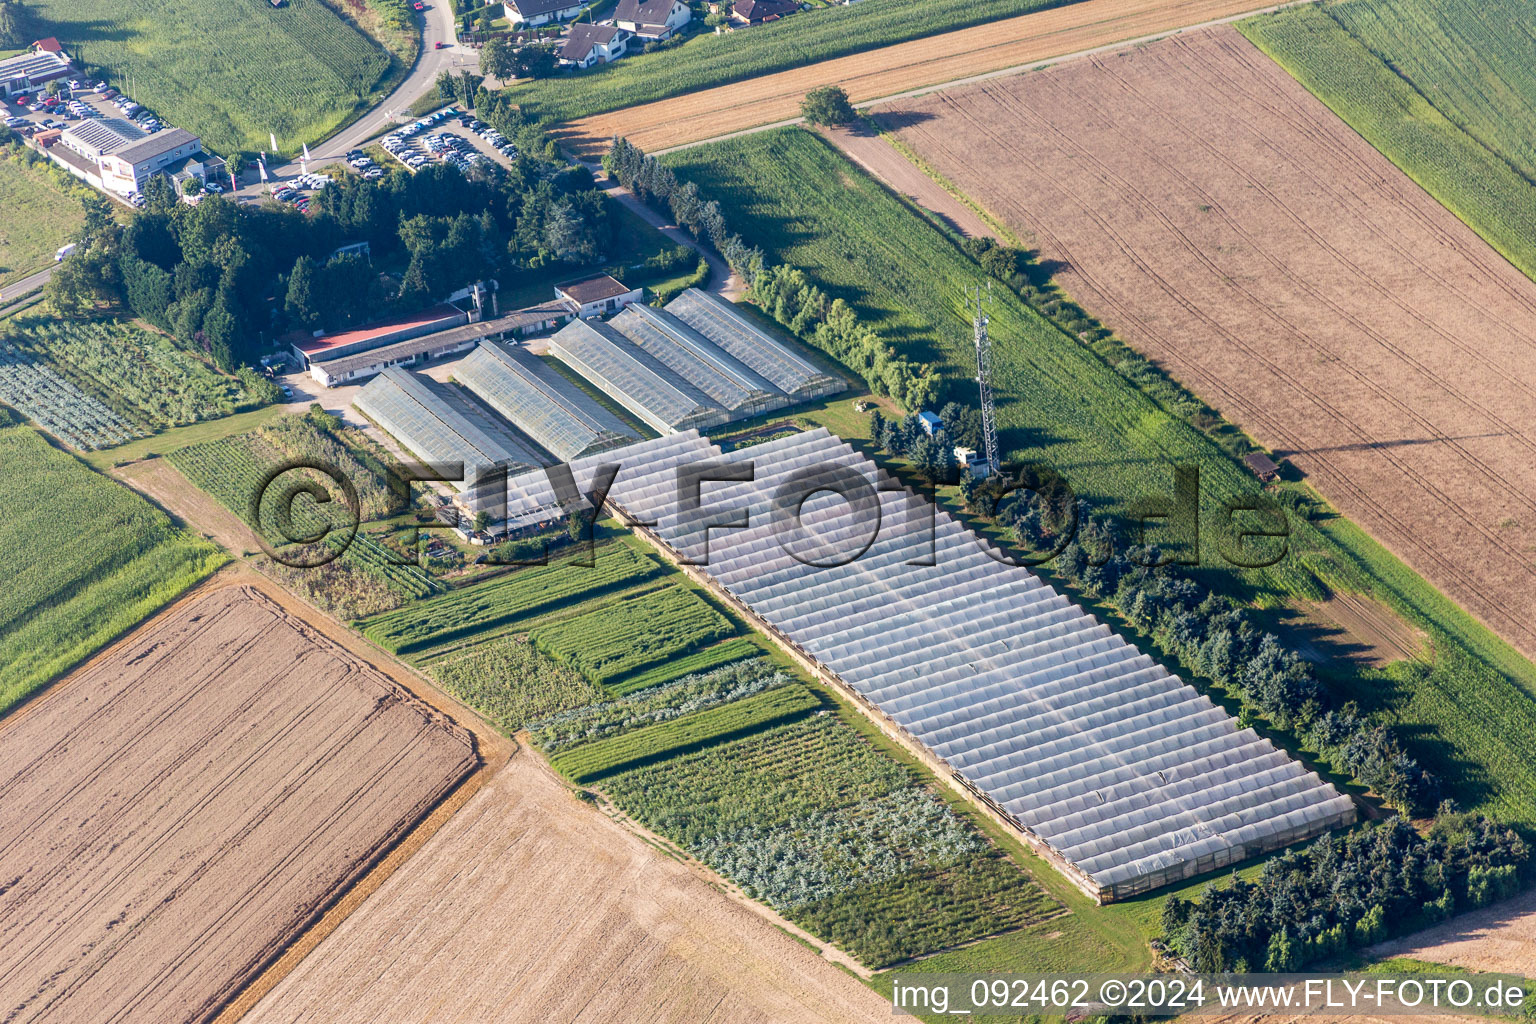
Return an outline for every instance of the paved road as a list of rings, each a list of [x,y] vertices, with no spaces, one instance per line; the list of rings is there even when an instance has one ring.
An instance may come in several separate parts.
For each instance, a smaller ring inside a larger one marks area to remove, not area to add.
[[[0,290],[0,300],[11,300],[44,286],[54,273],[55,267],[49,266]]]

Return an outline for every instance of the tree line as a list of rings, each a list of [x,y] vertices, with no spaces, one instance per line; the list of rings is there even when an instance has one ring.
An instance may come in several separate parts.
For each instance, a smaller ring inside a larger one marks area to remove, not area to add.
[[[748,244],[730,228],[717,200],[706,199],[696,183],[679,181],[671,169],[622,138],[615,138],[603,161],[604,170],[643,201],[665,213],[697,239],[712,246],[748,284],[748,298],[804,340],[821,349],[861,375],[873,392],[888,396],[904,408],[915,411],[933,403],[940,390],[941,378],[930,366],[914,363],[901,355],[875,330],[862,322],[846,300],[829,297],[823,288],[800,268],[768,264],[761,249]]]

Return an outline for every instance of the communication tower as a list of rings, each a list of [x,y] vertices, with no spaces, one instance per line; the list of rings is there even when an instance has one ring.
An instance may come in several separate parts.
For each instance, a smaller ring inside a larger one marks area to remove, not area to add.
[[[995,422],[995,406],[992,387],[990,362],[991,350],[988,328],[989,319],[983,309],[981,289],[978,284],[975,291],[975,300],[973,326],[982,423],[982,437],[988,475],[1001,471]],[[990,282],[987,291],[990,295]]]

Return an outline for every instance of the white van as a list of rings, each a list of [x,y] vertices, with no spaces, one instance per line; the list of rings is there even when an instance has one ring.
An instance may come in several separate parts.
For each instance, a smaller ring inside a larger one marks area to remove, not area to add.
[[[58,249],[56,253],[56,262],[61,262],[69,255],[75,251],[77,247],[76,243],[70,243]]]

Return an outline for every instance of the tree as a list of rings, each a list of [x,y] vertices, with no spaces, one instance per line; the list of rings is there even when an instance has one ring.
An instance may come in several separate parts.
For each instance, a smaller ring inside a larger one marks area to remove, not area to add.
[[[517,64],[513,48],[506,37],[497,36],[490,39],[485,43],[481,51],[480,68],[482,74],[504,81],[516,76]]]
[[[522,47],[514,52],[513,66],[516,77],[531,79],[547,78],[553,75],[558,68],[558,58],[555,48],[550,45],[535,44]]]
[[[814,125],[836,126],[848,124],[855,119],[856,113],[845,90],[838,86],[825,86],[809,91],[801,104],[801,112],[806,121]]]
[[[285,305],[286,313],[295,324],[309,330],[320,328],[322,321],[319,292],[319,270],[316,261],[307,256],[299,256],[289,276]]]
[[[35,35],[31,13],[27,9],[19,0],[0,0],[0,49],[19,49],[25,46]]]

